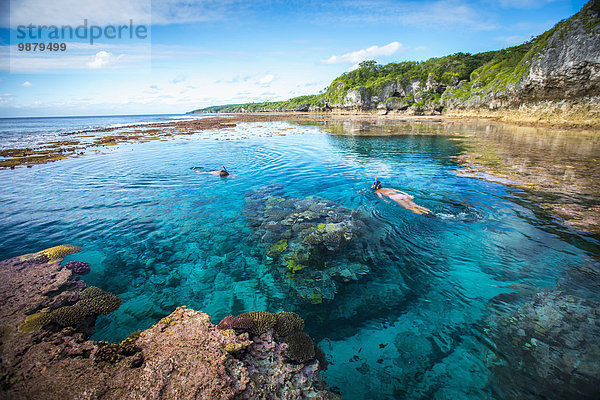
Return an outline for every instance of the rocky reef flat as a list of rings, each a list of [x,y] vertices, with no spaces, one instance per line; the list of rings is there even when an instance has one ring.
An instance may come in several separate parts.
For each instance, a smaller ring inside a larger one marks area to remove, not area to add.
[[[64,257],[80,250],[77,246],[63,245],[0,262],[0,355],[0,399],[245,399],[279,398],[284,399],[339,399],[338,395],[328,391],[321,377],[321,370],[326,368],[325,356],[304,331],[304,322],[297,314],[282,312],[275,314],[260,311],[227,317],[218,325],[213,324],[207,314],[181,306],[147,330],[134,332],[118,344],[89,340],[97,317],[114,311],[122,303],[118,297],[99,288],[86,286],[80,277],[91,270],[89,264],[75,261],[61,265]]]

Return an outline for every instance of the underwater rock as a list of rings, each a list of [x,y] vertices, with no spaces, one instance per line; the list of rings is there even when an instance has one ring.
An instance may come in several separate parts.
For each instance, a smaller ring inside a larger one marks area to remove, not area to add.
[[[256,324],[263,333],[250,339],[248,332],[238,333],[231,329],[217,329],[207,314],[181,307],[146,330],[132,334],[119,343],[88,341],[90,331],[80,330],[77,321],[83,314],[109,311],[115,307],[117,297],[96,287],[82,289],[77,277],[50,256],[43,262],[30,262],[36,259],[36,254],[0,261],[0,332],[2,343],[2,356],[0,360],[0,398],[59,400],[89,398],[115,399],[255,399],[260,398],[317,399],[340,399],[338,395],[328,391],[319,372],[320,362],[313,359],[292,363],[288,357],[289,344],[276,340],[273,329],[278,318],[273,314],[262,312],[247,313],[253,318],[234,317],[233,325]],[[61,296],[65,299],[75,299],[75,304],[64,305],[51,311],[44,304],[53,303],[52,298]],[[296,317],[282,313],[289,326],[300,326]],[[295,356],[297,360],[307,358]]]
[[[358,212],[317,197],[299,198],[292,198],[273,193],[269,188],[252,191],[246,195],[245,213],[248,219],[248,225],[253,231],[250,240],[258,243],[264,250],[264,262],[272,267],[274,275],[292,290],[301,303],[310,303],[315,304],[333,300],[340,284],[361,279],[370,272],[369,261],[365,257],[365,248],[370,234],[376,230],[377,226],[365,216]]]
[[[600,309],[600,303],[591,302],[561,291],[539,293],[532,299],[510,312],[490,316],[490,332],[498,346],[498,352],[506,359],[493,365],[495,376],[501,383],[498,387],[511,388],[510,392],[503,392],[500,397],[510,399],[532,399],[537,398],[558,399],[569,398],[592,399],[600,398]]]

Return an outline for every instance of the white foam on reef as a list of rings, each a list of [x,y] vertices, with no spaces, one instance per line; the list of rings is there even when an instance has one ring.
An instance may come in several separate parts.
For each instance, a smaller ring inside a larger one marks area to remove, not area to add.
[[[473,219],[465,212],[460,212],[456,214],[442,213],[436,213],[435,216],[443,220],[461,221],[469,219]]]
[[[238,123],[233,127],[216,128],[199,131],[194,135],[203,139],[222,140],[241,140],[251,138],[286,136],[292,134],[305,133],[309,130],[319,131],[318,127],[297,126],[291,123],[283,121],[276,121],[272,122],[250,122]]]

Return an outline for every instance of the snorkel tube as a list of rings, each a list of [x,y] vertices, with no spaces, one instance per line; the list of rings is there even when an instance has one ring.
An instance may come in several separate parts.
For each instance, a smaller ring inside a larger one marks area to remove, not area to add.
[[[374,190],[377,190],[381,188],[381,182],[379,182],[377,177],[375,177],[375,181],[373,183],[371,188]]]
[[[224,165],[221,167],[224,168],[220,171],[219,176],[224,177],[228,176],[229,174]]]

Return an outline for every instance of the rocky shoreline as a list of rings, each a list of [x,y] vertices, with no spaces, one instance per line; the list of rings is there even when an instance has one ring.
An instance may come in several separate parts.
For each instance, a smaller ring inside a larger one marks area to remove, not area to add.
[[[77,246],[63,245],[0,262],[0,377],[0,399],[7,399],[215,399],[256,399],[269,398],[292,399],[340,399],[339,395],[327,390],[320,373],[327,363],[322,352],[303,331],[304,322],[297,314],[256,312],[227,317],[218,325],[213,324],[207,314],[181,306],[147,330],[133,333],[119,344],[89,340],[97,315],[109,313],[120,306],[119,298],[98,288],[89,287],[79,278],[89,270],[89,264],[77,262],[61,265],[64,257],[80,250]]]

